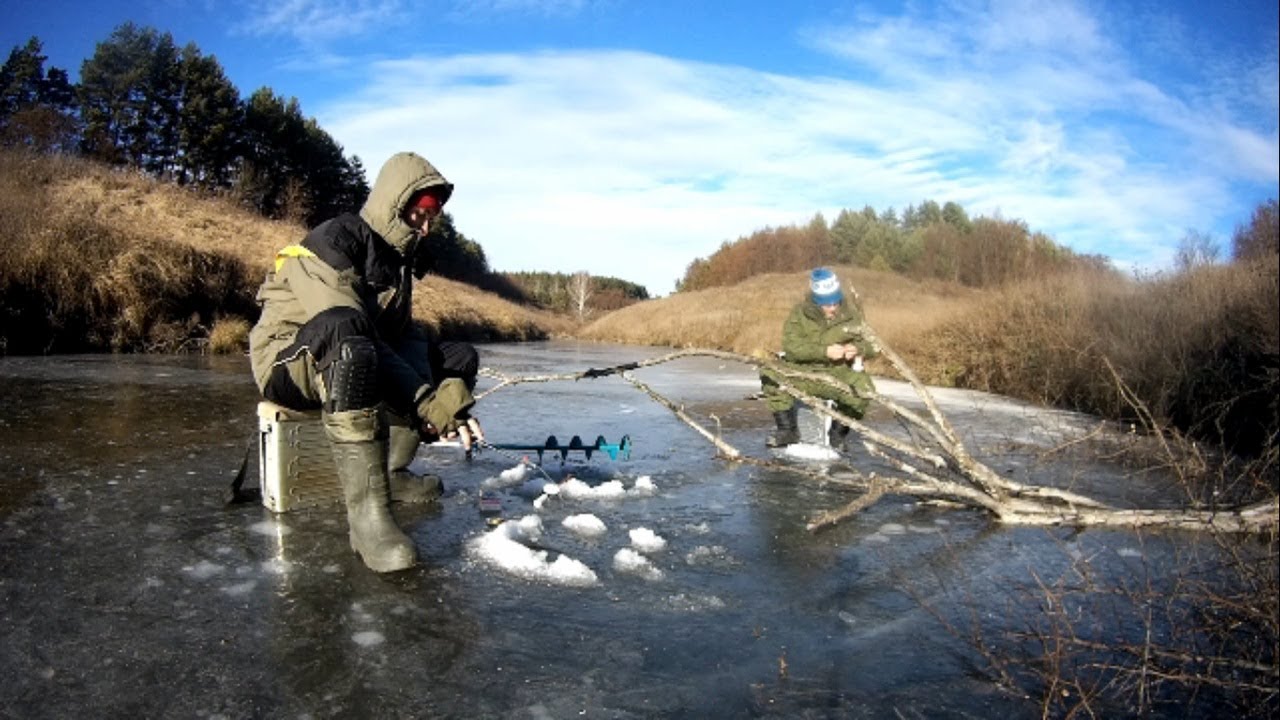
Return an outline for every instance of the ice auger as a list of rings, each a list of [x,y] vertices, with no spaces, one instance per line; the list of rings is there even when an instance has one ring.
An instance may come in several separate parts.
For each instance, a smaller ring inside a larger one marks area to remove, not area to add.
[[[617,460],[620,454],[624,460],[629,458],[631,447],[631,441],[628,435],[624,435],[619,442],[613,444],[606,442],[603,436],[598,436],[593,444],[585,444],[578,435],[573,436],[567,445],[560,445],[556,437],[552,434],[543,445],[525,444],[489,444],[493,449],[523,452],[536,452],[540,463],[545,452],[558,452],[563,463],[570,452],[583,452],[588,461],[594,452],[602,451],[608,454],[611,460]]]

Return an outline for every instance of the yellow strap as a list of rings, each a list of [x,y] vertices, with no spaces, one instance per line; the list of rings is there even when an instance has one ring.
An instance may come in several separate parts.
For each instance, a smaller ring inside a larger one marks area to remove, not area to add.
[[[274,264],[275,271],[279,272],[282,265],[287,258],[309,257],[315,257],[315,253],[300,245],[290,245],[279,250],[276,256]]]

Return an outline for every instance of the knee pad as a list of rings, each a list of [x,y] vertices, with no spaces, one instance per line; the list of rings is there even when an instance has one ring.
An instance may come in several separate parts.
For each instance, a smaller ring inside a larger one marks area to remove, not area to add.
[[[337,358],[330,365],[327,371],[326,384],[329,390],[328,409],[331,413],[374,408],[379,402],[377,382],[377,351],[372,340],[362,336],[353,336],[342,339],[338,349]]]

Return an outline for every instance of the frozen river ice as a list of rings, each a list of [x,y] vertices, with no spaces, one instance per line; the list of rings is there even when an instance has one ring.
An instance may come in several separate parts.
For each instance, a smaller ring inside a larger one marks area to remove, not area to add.
[[[418,461],[444,477],[447,492],[438,507],[394,510],[419,548],[420,567],[390,576],[373,575],[348,550],[343,512],[337,508],[275,515],[259,505],[225,506],[224,494],[256,430],[255,395],[245,359],[159,356],[0,357],[0,636],[0,717],[500,717],[505,718],[636,717],[1038,717],[1036,702],[999,688],[981,672],[982,658],[934,618],[1004,611],[1009,577],[1025,580],[1028,567],[1047,572],[1080,554],[1099,554],[1120,570],[1153,552],[1124,533],[998,528],[975,511],[924,506],[905,498],[886,498],[852,521],[816,534],[803,529],[810,515],[848,502],[847,492],[788,474],[718,461],[711,446],[665,409],[618,378],[510,386],[483,398],[477,410],[492,443],[540,443],[548,436],[633,440],[631,458],[547,456],[539,473],[521,465],[519,454],[484,451],[468,462],[456,449],[424,449]],[[760,456],[770,420],[750,369],[710,359],[687,359],[637,371],[635,375],[709,424],[718,417],[726,441]],[[1040,413],[978,393],[942,393],[979,452],[999,460],[1002,473],[1045,473],[1020,454],[999,455],[1011,429],[1051,444],[1089,423],[1062,413]],[[514,376],[575,371],[661,355],[657,349],[552,342],[482,347],[483,364]],[[482,491],[498,495],[506,522],[494,528],[477,504]],[[1079,487],[1114,493],[1114,480],[1092,470],[1070,477]],[[883,380],[882,391],[902,395],[902,386]],[[964,585],[963,602],[946,588]],[[561,492],[540,492],[550,480]]]

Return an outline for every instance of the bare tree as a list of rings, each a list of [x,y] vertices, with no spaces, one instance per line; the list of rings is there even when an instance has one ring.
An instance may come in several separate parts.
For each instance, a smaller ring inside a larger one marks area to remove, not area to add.
[[[568,284],[568,289],[571,305],[580,321],[584,320],[590,313],[588,304],[594,293],[594,284],[591,275],[586,271],[579,271],[572,275]]]
[[[1220,245],[1210,235],[1194,230],[1190,230],[1179,242],[1174,259],[1175,268],[1180,271],[1189,271],[1198,267],[1211,265],[1218,261],[1221,251]]]

